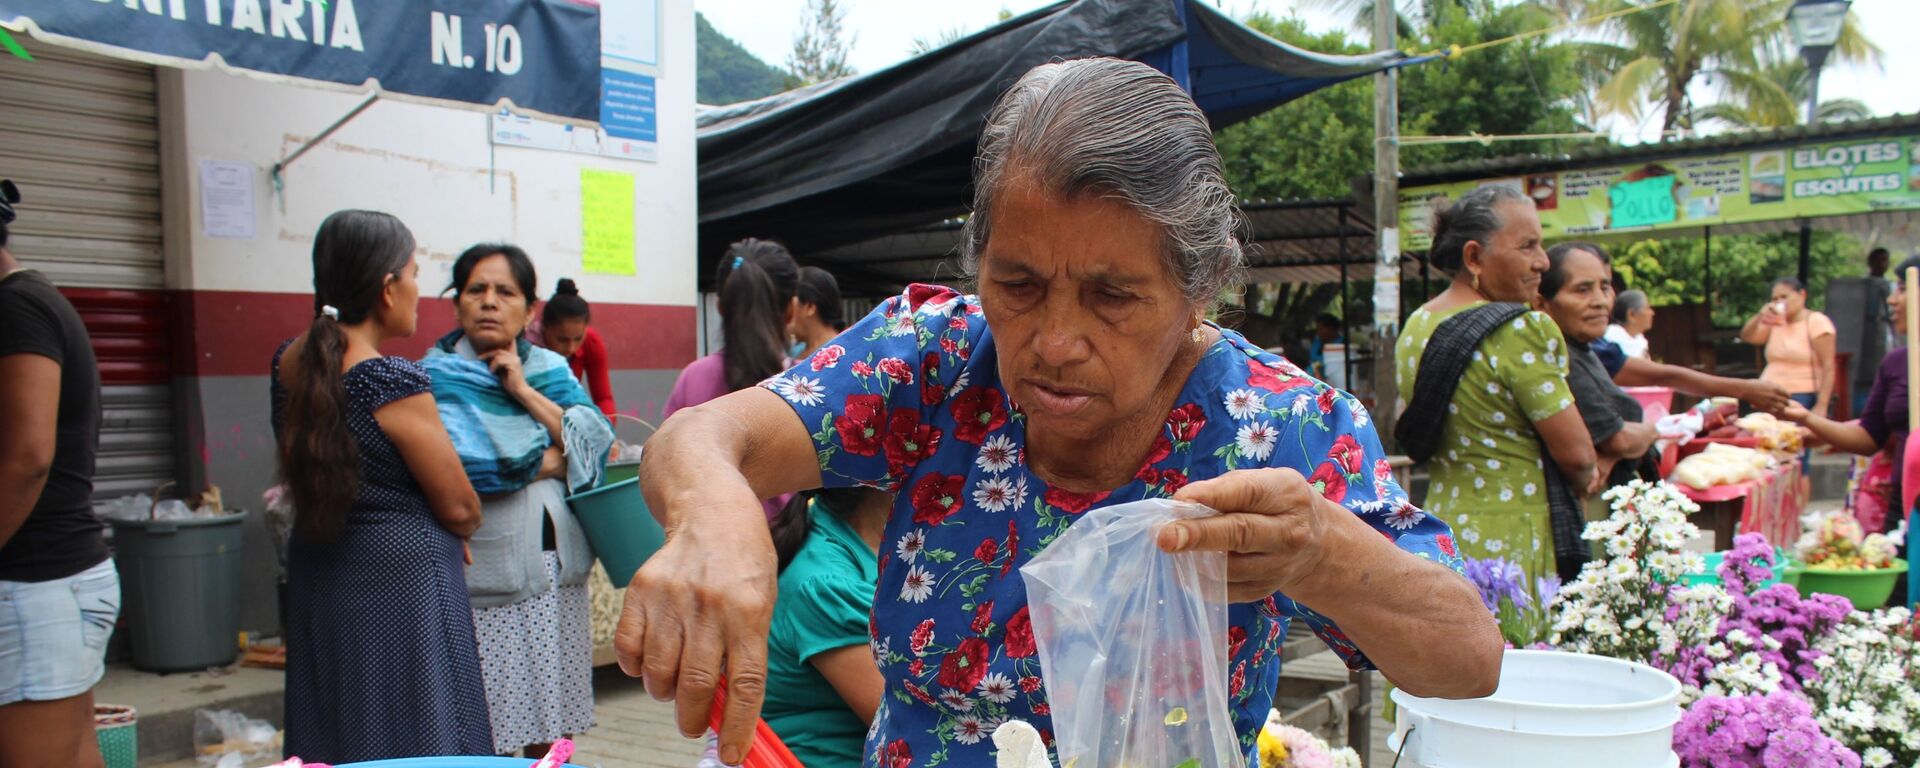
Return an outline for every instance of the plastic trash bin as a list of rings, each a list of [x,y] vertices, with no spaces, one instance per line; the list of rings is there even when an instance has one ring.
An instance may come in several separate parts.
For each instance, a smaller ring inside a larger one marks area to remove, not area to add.
[[[231,664],[238,655],[239,595],[242,566],[242,525],[247,513],[237,510],[222,517],[150,521],[114,521],[114,552],[122,582],[123,614],[129,621],[134,666],[143,670],[161,672],[196,670]]]

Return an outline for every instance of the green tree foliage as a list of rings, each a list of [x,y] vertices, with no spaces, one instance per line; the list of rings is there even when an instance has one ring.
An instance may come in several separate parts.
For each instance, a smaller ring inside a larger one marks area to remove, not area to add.
[[[1370,171],[1372,164],[1373,109],[1371,81],[1363,78],[1319,91],[1219,132],[1216,138],[1231,186],[1242,199],[1331,197],[1349,195],[1351,180]],[[1246,21],[1250,26],[1272,37],[1312,51],[1339,54],[1363,53],[1365,49],[1338,30],[1317,36],[1306,31],[1304,22],[1297,18],[1280,19],[1261,12]]]
[[[1682,0],[1666,7],[1612,18],[1600,25],[1600,39],[1577,44],[1596,85],[1596,104],[1604,111],[1640,120],[1650,104],[1660,110],[1663,130],[1693,127],[1690,88],[1698,77],[1715,78],[1734,87],[1724,101],[1759,100],[1776,104],[1789,98],[1779,85],[1766,78],[1766,51],[1783,47],[1786,37],[1785,16],[1793,0]],[[1844,63],[1875,63],[1880,51],[1867,39],[1855,15],[1850,13],[1831,60]],[[1655,0],[1566,0],[1576,18],[1586,18],[1652,4]]]
[[[1803,123],[1805,102],[1812,93],[1813,81],[1804,59],[1778,45],[1770,45],[1763,53],[1754,72],[1720,77],[1722,100],[1698,109],[1694,116],[1701,121],[1709,120],[1743,130],[1774,129],[1794,126]],[[1838,122],[1867,119],[1873,114],[1864,102],[1850,98],[1822,100],[1816,110],[1816,122]]]
[[[722,105],[762,98],[785,90],[785,75],[778,69],[764,63],[736,42],[717,30],[700,14],[696,12],[696,99],[703,104]]]
[[[856,39],[845,30],[846,7],[838,0],[808,0],[787,63],[790,86],[809,85],[850,76],[856,71],[847,60]]]
[[[1712,293],[1712,316],[1715,324],[1724,327],[1741,325],[1767,301],[1774,279],[1798,274],[1799,234],[1795,232],[1713,237],[1710,266],[1705,238],[1651,239],[1613,246],[1616,271],[1630,287],[1645,291],[1654,306],[1704,303]],[[1865,275],[1864,249],[1856,239],[1846,234],[1816,231],[1811,239],[1809,305],[1821,309],[1829,278]]]

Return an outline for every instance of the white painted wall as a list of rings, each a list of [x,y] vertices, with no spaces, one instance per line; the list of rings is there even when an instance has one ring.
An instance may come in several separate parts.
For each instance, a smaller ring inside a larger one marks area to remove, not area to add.
[[[364,96],[206,71],[181,72],[182,140],[170,150],[180,153],[188,194],[172,198],[191,222],[187,264],[168,273],[175,289],[310,293],[312,235],[326,215],[341,208],[368,208],[394,213],[410,226],[422,248],[422,293],[436,293],[446,282],[453,258],[476,241],[505,240],[526,247],[537,263],[544,297],[561,275],[576,278],[589,301],[690,306],[696,304],[696,165],[694,127],[695,76],[693,0],[661,0],[661,63],[657,81],[659,162],[636,162],[581,154],[490,145],[487,113],[381,100],[285,170],[284,211],[266,175],[274,163],[352,109]],[[634,277],[585,274],[581,268],[580,169],[628,171],[636,176],[635,221],[637,272]],[[256,166],[256,238],[249,240],[209,238],[201,225],[198,169],[201,159],[246,162]]]

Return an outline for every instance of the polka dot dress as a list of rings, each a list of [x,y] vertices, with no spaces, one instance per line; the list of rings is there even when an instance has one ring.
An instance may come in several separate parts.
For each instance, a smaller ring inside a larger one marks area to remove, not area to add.
[[[289,551],[287,623],[288,662],[285,697],[285,753],[312,762],[342,763],[415,756],[492,754],[494,746],[471,609],[465,586],[461,542],[437,524],[419,487],[372,414],[383,405],[430,390],[427,372],[412,361],[387,356],[360,363],[345,374],[348,425],[357,443],[361,467],[359,499],[348,514],[348,529],[340,541],[320,545],[295,536]],[[286,393],[279,383],[281,345],[274,358],[271,390],[276,433],[283,423]]]
[[[557,586],[516,604],[475,610],[474,618],[492,723],[494,752],[504,755],[530,745],[584,733],[594,725],[589,601],[586,583],[569,586]],[[559,585],[560,563],[556,552],[543,552],[549,583]]]

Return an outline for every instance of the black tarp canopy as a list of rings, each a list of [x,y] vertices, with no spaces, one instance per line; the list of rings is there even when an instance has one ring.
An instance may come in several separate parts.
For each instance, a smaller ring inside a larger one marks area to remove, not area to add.
[[[698,119],[701,278],[704,285],[721,248],[746,236],[779,239],[800,255],[938,225],[966,212],[977,133],[994,100],[1031,67],[1059,58],[1113,56],[1138,60],[1167,72],[1192,94],[1216,130],[1325,87],[1385,69],[1425,60],[1389,50],[1361,56],[1328,56],[1291,47],[1244,26],[1198,0],[1069,0],[1029,13],[881,71],[804,88],[751,102],[703,110]],[[861,279],[857,265],[847,264],[846,278]]]

